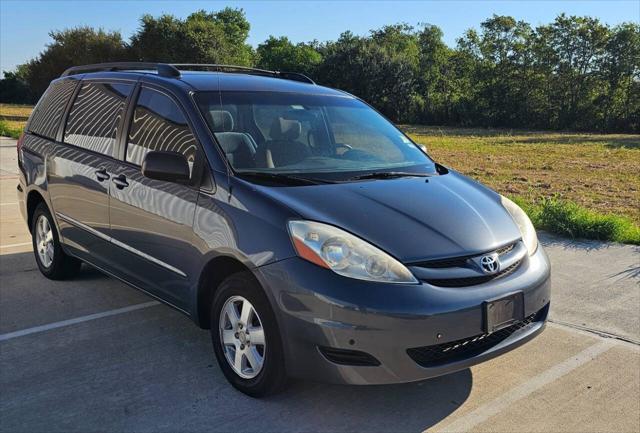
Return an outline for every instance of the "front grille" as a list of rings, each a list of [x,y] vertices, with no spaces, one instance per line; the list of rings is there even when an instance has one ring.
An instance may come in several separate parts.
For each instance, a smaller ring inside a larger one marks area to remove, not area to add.
[[[426,261],[412,263],[409,265],[414,266],[428,268],[437,268],[460,267],[466,267],[468,259],[469,259],[475,256],[471,255],[467,255],[465,256],[460,256],[441,259],[430,260]]]
[[[376,358],[369,354],[361,351],[350,350],[327,347],[319,346],[318,348],[322,355],[330,361],[334,363],[342,365],[363,366],[379,366],[380,362]]]
[[[476,285],[505,277],[513,273],[518,268],[522,261],[519,261],[501,271],[496,274],[462,278],[442,279],[436,279],[427,280],[425,281],[432,285],[442,287],[463,287]]]
[[[420,347],[407,349],[408,355],[418,364],[423,367],[433,367],[476,356],[490,349],[506,339],[515,332],[535,322],[544,320],[548,309],[548,305],[537,312],[510,326],[490,334],[483,334],[438,345]]]
[[[438,268],[461,267],[465,267],[467,264],[467,260],[472,256],[466,256],[464,257],[460,257],[438,260],[434,260],[426,262],[417,263],[415,266],[423,267],[428,268]]]
[[[510,251],[515,247],[515,243],[499,248],[495,251],[498,255],[502,255]]]
[[[477,254],[475,255],[471,255],[454,257],[442,259],[430,260],[421,262],[411,263],[410,266],[429,268],[438,268],[461,267],[466,267],[470,258],[479,256],[483,254]],[[515,248],[516,243],[513,243],[499,248],[493,251],[499,255],[499,256],[507,253]]]

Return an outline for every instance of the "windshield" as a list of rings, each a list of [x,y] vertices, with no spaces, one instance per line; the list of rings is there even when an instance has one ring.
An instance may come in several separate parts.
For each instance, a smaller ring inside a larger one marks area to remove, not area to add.
[[[195,96],[200,109],[235,172],[241,175],[245,173],[276,175],[292,175],[329,180],[347,180],[364,173],[387,171],[429,174],[435,173],[435,166],[428,156],[392,124],[370,107],[355,98],[350,97],[269,92],[229,92],[201,92]]]

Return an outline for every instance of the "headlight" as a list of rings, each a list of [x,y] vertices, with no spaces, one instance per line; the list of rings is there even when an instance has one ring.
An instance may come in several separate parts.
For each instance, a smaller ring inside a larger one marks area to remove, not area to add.
[[[299,256],[315,264],[329,269],[343,276],[357,279],[380,282],[414,284],[419,283],[409,270],[402,264],[386,253],[355,236],[331,225],[315,222],[298,220],[289,222],[289,228],[294,246]]]
[[[523,241],[530,255],[532,255],[536,250],[538,246],[538,241],[535,229],[529,218],[523,210],[511,200],[501,195],[501,200],[502,204],[512,217],[518,226],[522,236]]]

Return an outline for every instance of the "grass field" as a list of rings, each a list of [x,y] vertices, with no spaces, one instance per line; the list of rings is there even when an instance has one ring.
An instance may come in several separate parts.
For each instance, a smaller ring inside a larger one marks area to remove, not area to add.
[[[7,136],[16,138],[20,135],[33,108],[33,106],[28,105],[0,104],[0,136]]]
[[[9,121],[0,119],[0,136],[4,136],[8,137],[17,138],[19,137],[24,127],[24,122],[20,121]]]
[[[429,153],[438,161],[478,180],[503,194],[520,197],[529,203],[544,197],[572,201],[588,209],[604,214],[610,213],[630,218],[636,224],[640,224],[640,135],[613,135],[511,131],[405,126],[404,130],[417,142],[426,146]]]
[[[529,213],[537,227],[566,235],[640,244],[640,135],[610,134],[589,134],[433,127],[408,125],[402,127],[415,141],[423,145],[436,160],[469,176],[518,201]]]
[[[409,125],[401,125],[402,129],[416,141],[426,147],[430,155],[438,161],[467,175],[514,199],[526,209],[537,227],[565,235],[640,244],[640,135],[543,132],[495,129],[452,128]],[[0,126],[0,135],[17,136],[24,126],[32,107],[0,104]],[[5,120],[22,116],[25,120]]]
[[[34,106],[28,105],[8,104],[0,103],[0,117],[10,116],[21,117],[25,120],[30,114]]]

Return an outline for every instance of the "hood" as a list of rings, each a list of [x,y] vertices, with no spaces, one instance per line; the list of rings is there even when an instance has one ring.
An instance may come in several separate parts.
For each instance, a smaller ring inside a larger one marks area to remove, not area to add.
[[[518,227],[501,204],[499,194],[451,170],[448,174],[426,178],[404,178],[292,187],[257,187],[263,192],[299,214],[302,218],[331,224],[350,232],[380,248],[405,263],[485,252],[521,238]]]

